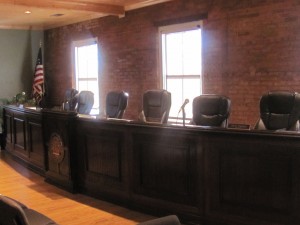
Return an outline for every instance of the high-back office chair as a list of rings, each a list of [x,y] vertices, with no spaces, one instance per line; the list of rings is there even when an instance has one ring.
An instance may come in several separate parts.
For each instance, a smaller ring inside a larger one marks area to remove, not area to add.
[[[166,216],[155,219],[150,220],[145,222],[140,223],[137,225],[181,225],[181,224],[177,216],[175,215],[169,215],[171,216]]]
[[[123,91],[119,92],[113,91],[111,92],[109,92],[106,97],[106,114],[107,118],[115,118],[120,119],[122,118],[128,103],[128,93],[127,93]]]
[[[284,130],[299,131],[300,102],[300,94],[295,92],[281,91],[271,91],[266,93],[261,97],[260,102],[260,118],[256,124],[254,129],[263,130]]]
[[[63,109],[69,111],[75,111],[77,106],[78,100],[78,91],[76,89],[70,88],[72,89],[67,89],[65,93],[64,102],[64,104]]]
[[[227,127],[228,121],[228,120],[230,113],[231,102],[229,98],[225,96],[219,95],[209,94],[205,94],[207,95],[201,95],[193,99],[193,117],[191,123],[197,125],[204,126]]]
[[[167,123],[169,115],[169,113],[171,105],[171,93],[165,90],[149,90],[144,93],[143,98],[143,109],[139,117],[140,120],[147,123],[148,122],[162,123]]]
[[[44,215],[34,210],[30,209],[26,206],[21,203],[10,198],[2,195],[0,195],[0,224],[3,225],[55,225],[56,223],[52,220]]]
[[[79,94],[78,99],[78,103],[77,112],[81,114],[89,114],[93,106],[94,102],[94,96],[93,92],[89,91],[81,91]]]

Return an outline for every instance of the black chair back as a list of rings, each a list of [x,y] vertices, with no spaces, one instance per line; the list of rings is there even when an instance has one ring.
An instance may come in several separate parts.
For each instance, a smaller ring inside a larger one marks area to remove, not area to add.
[[[137,224],[139,225],[181,225],[181,224],[177,216],[175,215],[168,215],[170,216],[166,216],[154,219]]]
[[[229,98],[221,95],[208,94],[206,95],[202,95],[197,97],[193,99],[193,114],[192,123],[196,125],[204,126],[227,127],[228,121],[228,120],[230,113],[231,102]]]
[[[75,111],[77,106],[78,100],[78,91],[76,89],[70,88],[72,89],[67,89],[65,93],[64,102],[64,108],[62,109],[69,111]]]
[[[127,93],[123,91],[119,92],[113,91],[111,92],[109,92],[106,97],[106,114],[107,118],[115,118],[120,119],[122,118],[128,103],[128,93]]]
[[[22,205],[19,204],[15,201],[9,198],[4,196],[0,196],[0,224],[7,225],[29,225],[29,223],[26,217],[24,210],[23,211]]]
[[[271,91],[266,93],[261,97],[260,102],[260,119],[254,128],[258,129],[277,130],[283,129],[288,130],[299,130],[300,103],[300,96],[297,92],[281,91]]]
[[[171,93],[165,90],[149,90],[144,93],[143,98],[143,111],[145,118],[146,122],[150,122],[167,123],[169,115],[169,113],[171,105]]]
[[[46,216],[34,210],[29,208],[23,204],[13,199],[6,196],[0,194],[0,224],[3,225],[58,225],[57,223]]]
[[[81,91],[79,94],[78,101],[78,105],[77,112],[80,114],[89,114],[94,104],[94,96],[93,92],[89,91]]]

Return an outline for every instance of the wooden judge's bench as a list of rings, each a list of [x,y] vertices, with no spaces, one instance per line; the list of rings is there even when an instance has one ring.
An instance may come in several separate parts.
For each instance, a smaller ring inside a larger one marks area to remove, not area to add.
[[[100,119],[95,117],[78,115],[73,112],[55,111],[46,109],[38,110],[26,108],[22,109],[14,106],[5,106],[4,111],[6,134],[6,150],[19,161],[44,176],[45,180],[70,191],[82,193],[157,215],[177,214],[185,224],[227,225],[298,225],[300,220],[300,134],[296,132],[277,132],[231,129],[206,128],[197,126],[165,125],[147,125],[133,121]]]

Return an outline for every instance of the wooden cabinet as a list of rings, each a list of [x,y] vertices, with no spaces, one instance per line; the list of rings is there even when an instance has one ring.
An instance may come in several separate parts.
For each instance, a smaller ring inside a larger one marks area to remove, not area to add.
[[[47,156],[47,166],[45,176],[47,181],[75,193],[76,180],[75,182],[76,177],[77,163],[76,159],[77,157],[76,149],[75,128],[75,120],[77,117],[77,112],[57,111],[42,109],[42,123],[44,128],[43,130],[45,143],[45,147]]]
[[[297,224],[300,218],[299,213],[300,208],[299,201],[300,150],[300,144],[297,139],[279,136],[275,138],[271,136],[258,135],[254,137],[246,135],[238,135],[230,136],[224,135],[208,135],[205,142],[207,143],[205,153],[207,189],[206,196],[206,215],[213,221],[225,221],[229,224],[236,225],[245,224],[249,225],[266,224]]]
[[[224,225],[298,225],[300,220],[300,140],[300,135],[296,132],[277,132],[208,128],[193,126],[144,125],[133,121],[104,120],[86,116],[79,116],[74,112],[66,112],[46,110],[39,111],[5,106],[6,150],[18,159],[37,171],[43,171],[47,181],[67,189],[122,204],[128,207],[159,215],[174,214],[178,215],[182,222],[189,224]]]
[[[163,212],[167,214],[169,210],[178,215],[183,215],[187,213],[198,217],[203,215],[203,173],[202,164],[203,166],[203,158],[201,146],[197,145],[198,137],[187,131],[180,132],[176,129],[166,129],[162,127],[132,127],[131,131],[132,147],[132,153],[133,159],[130,164],[132,169],[132,196],[134,204],[146,208]]]
[[[94,196],[120,203],[126,204],[129,200],[129,191],[130,187],[129,172],[129,164],[130,156],[128,151],[130,147],[129,139],[127,135],[127,130],[126,126],[110,124],[97,124],[79,120],[76,127],[76,133],[78,160],[78,187],[81,192]]]
[[[46,166],[45,161],[45,156],[43,136],[42,121],[41,115],[40,111],[32,109],[27,109],[19,108],[15,106],[4,106],[4,122],[6,137],[6,150],[9,152],[19,160],[24,163],[29,167],[41,174],[44,174]]]
[[[77,156],[76,151],[76,141],[74,137],[75,133],[75,119],[78,117],[76,112],[55,111],[46,109],[38,110],[31,108],[21,108],[11,105],[4,106],[4,113],[6,141],[6,151],[10,153],[14,158],[47,178],[45,180],[71,191],[75,191],[75,181],[76,160]]]
[[[111,122],[103,120],[83,119],[77,120],[78,160],[79,171],[78,186],[85,193],[90,195],[124,203],[130,207],[142,209],[147,212],[153,212],[159,215],[166,214],[177,214],[184,221],[191,224],[226,225],[263,225],[267,224],[286,225],[297,225],[299,220],[300,200],[300,137],[298,133],[284,132],[251,131],[201,128],[202,127],[184,127],[145,125],[130,122],[126,123]]]

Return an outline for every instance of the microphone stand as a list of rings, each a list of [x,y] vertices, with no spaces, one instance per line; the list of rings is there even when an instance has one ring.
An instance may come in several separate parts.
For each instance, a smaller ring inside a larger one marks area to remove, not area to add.
[[[185,120],[186,116],[185,109],[183,106],[182,110],[183,116],[183,127],[185,127]]]

